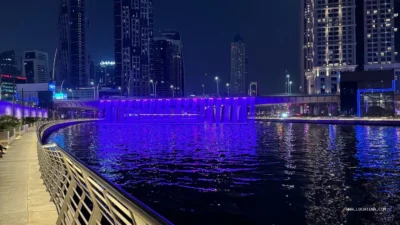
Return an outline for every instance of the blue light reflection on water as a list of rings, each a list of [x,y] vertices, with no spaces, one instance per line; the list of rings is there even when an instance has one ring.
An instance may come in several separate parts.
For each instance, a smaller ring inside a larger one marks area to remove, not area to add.
[[[102,174],[134,195],[177,224],[355,224],[391,224],[398,219],[399,205],[400,158],[399,128],[389,127],[348,126],[302,124],[285,124],[265,122],[261,123],[240,125],[228,124],[101,124],[84,124],[68,127],[55,133],[49,138],[50,142],[54,141],[72,152]],[[386,207],[392,209],[385,212],[376,213],[346,212],[344,207]]]

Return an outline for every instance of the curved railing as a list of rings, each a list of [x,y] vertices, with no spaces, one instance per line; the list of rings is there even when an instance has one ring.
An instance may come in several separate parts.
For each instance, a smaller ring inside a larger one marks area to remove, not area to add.
[[[38,146],[37,148],[41,174],[45,184],[57,209],[59,216],[56,224],[69,225],[75,224],[88,225],[106,225],[110,224],[121,225],[171,225],[172,223],[167,220],[140,201],[116,186],[96,172],[88,168],[87,165],[66,151],[62,149],[56,144],[43,145],[42,141],[44,137],[56,129],[78,123],[89,122],[92,120],[78,120],[72,121],[54,122],[38,125],[37,131],[38,141]]]

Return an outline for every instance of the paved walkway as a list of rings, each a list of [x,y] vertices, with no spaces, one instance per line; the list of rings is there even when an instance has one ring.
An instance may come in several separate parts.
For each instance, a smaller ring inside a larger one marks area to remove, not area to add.
[[[37,154],[37,144],[36,133],[33,131],[29,131],[22,136],[17,138],[13,143],[11,143],[3,158],[0,158],[0,225],[55,225],[58,216],[55,205],[50,200],[50,194],[47,192],[40,175]]]

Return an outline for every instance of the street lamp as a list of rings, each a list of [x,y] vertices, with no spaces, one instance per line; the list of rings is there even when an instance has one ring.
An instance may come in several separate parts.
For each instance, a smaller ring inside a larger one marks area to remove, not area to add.
[[[215,78],[217,86],[217,96],[219,96],[219,78],[217,75]]]
[[[174,94],[175,94],[174,90],[174,86],[172,84],[170,87],[172,91],[173,97],[174,99]]]
[[[74,99],[73,93],[72,89],[69,89],[69,93],[70,91],[72,95],[72,99]]]
[[[290,81],[289,84],[289,93],[291,96],[292,90],[292,81]]]
[[[60,93],[62,93],[63,89],[63,84],[65,80],[63,80],[61,84],[61,88]]]
[[[290,75],[288,74],[286,75],[287,79],[287,92],[289,95],[290,83]]]
[[[96,86],[95,88],[94,83],[92,80],[90,84],[92,85],[93,89],[94,100],[95,98],[96,100]]]
[[[120,96],[122,96],[122,91],[121,87],[118,87],[118,89],[120,92]]]
[[[228,83],[226,84],[227,88],[228,96],[230,96],[230,84]]]
[[[150,82],[153,86],[153,95],[155,99],[156,97],[156,90],[158,82],[159,81],[155,81],[155,83],[151,78]]]
[[[205,86],[206,85],[202,84],[203,96],[204,98],[205,94]]]

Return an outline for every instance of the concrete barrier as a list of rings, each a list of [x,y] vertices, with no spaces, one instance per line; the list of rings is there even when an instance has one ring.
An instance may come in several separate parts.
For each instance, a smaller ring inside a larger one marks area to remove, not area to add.
[[[7,144],[7,145],[11,143],[13,141],[14,141],[17,135],[16,128],[12,128],[11,130],[7,130],[7,131],[0,132],[0,143]]]

